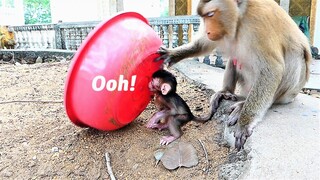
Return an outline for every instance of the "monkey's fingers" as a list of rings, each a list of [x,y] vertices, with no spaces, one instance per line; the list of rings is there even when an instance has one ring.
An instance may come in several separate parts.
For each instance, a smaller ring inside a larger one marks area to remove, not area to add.
[[[169,143],[161,139],[160,141],[160,145],[168,145]]]
[[[210,102],[210,112],[212,116],[216,113],[220,103],[223,98],[223,94],[222,92],[218,92],[213,95],[212,96]]]
[[[242,137],[236,138],[235,143],[235,148],[238,150],[236,151],[241,151],[239,150],[244,149],[244,145],[246,141],[247,138],[244,136],[240,136]]]
[[[144,126],[147,128],[152,129],[152,126],[147,124],[147,125]]]
[[[154,60],[157,61],[155,62],[162,60],[167,60],[165,59],[169,58],[169,53],[167,49],[168,48],[162,47],[161,46],[157,52],[160,56]]]
[[[163,139],[160,140],[160,145],[168,145],[169,144],[176,139],[178,139],[173,136],[165,136],[161,138]]]
[[[162,55],[154,59],[155,62],[157,62],[162,60],[167,61],[165,60],[169,58],[168,55]]]
[[[150,129],[153,129],[158,128],[158,124],[147,124],[146,127]]]
[[[169,50],[165,47],[160,47],[158,51],[157,52],[160,56],[154,60],[156,62],[162,60],[163,60],[163,64],[164,64],[169,67],[170,67],[176,63],[176,59],[175,61],[174,59],[170,54]]]
[[[236,95],[231,93],[228,91],[223,94],[224,99],[228,100],[237,101],[237,96]]]
[[[149,121],[145,126],[148,128],[155,128],[156,124],[157,125],[153,120],[149,120]]]
[[[228,126],[232,126],[235,125],[240,117],[240,115],[243,105],[245,101],[240,101],[242,102],[238,102],[234,104],[228,108],[227,112],[231,114],[228,117],[227,124]]]
[[[168,54],[168,49],[166,47],[162,46],[161,46],[157,52],[157,53],[161,55]]]
[[[161,56],[157,58],[154,59],[155,62],[157,62],[161,60],[163,60],[163,64],[167,66],[167,67],[171,67],[174,63],[175,64],[172,60],[170,56],[166,55],[162,55],[164,56]]]
[[[229,116],[227,121],[227,125],[230,126],[234,126],[237,122],[240,117],[240,113],[235,111],[233,111]]]
[[[175,64],[172,60],[172,58],[171,57],[167,55],[162,55],[164,56],[161,56],[155,59],[154,61],[157,62],[161,60],[163,60],[163,65],[164,63],[167,67],[171,67],[174,63]]]
[[[246,141],[247,138],[242,131],[240,131],[236,130],[234,137],[235,135],[235,149],[236,147],[237,151],[241,151],[239,150],[244,149],[244,145]]]
[[[248,127],[238,125],[236,129],[234,134],[235,140],[235,147],[239,152],[242,149],[244,149],[244,145],[247,139],[252,133],[252,131],[247,128]]]

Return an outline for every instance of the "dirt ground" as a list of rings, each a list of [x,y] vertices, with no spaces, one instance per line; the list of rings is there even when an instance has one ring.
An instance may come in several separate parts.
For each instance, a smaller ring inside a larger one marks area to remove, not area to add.
[[[159,141],[163,135],[167,135],[168,131],[151,130],[144,127],[147,121],[155,111],[154,107],[151,103],[142,114],[132,123],[117,131],[105,132],[87,128],[80,128],[71,123],[66,114],[63,103],[64,83],[70,62],[63,63],[48,63],[29,65],[14,65],[10,64],[0,65],[0,142],[0,179],[109,179],[105,158],[105,153],[110,152],[112,169],[117,179],[218,179],[218,166],[226,161],[228,148],[219,145],[219,132],[216,121],[210,121],[204,124],[192,122],[183,127],[184,134],[178,141],[189,142],[196,148],[199,161],[197,166],[190,168],[180,168],[171,171],[164,168],[161,162],[155,167],[154,151],[165,148],[165,146],[160,146]],[[207,113],[209,93],[191,83],[175,71],[178,79],[178,92],[186,101],[196,115]],[[208,164],[202,147],[198,140],[202,141],[208,154]]]

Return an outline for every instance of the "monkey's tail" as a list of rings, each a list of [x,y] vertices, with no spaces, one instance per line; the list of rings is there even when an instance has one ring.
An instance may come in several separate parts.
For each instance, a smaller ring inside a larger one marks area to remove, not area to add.
[[[309,49],[305,48],[304,51],[304,55],[306,66],[306,78],[307,82],[309,80],[310,72],[310,67],[312,59],[311,53]]]
[[[211,120],[212,116],[213,118],[214,113],[212,113],[212,110],[210,113],[204,116],[199,116],[201,117],[194,116],[193,120],[199,122],[206,122],[210,120]]]
[[[199,117],[195,117],[194,115],[194,121],[203,122],[205,122],[211,120],[213,116],[217,111],[217,107],[216,109],[215,106],[212,104],[211,104],[209,109],[209,113],[206,115]],[[221,97],[219,101],[223,100],[222,99]]]

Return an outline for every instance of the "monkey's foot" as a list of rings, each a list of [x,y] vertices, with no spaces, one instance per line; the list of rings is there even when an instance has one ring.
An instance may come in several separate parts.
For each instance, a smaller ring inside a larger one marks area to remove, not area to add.
[[[229,92],[230,91],[225,91],[227,92],[222,93],[224,99],[228,100],[237,101],[237,96],[236,95]]]
[[[237,127],[234,133],[235,141],[235,148],[239,151],[244,148],[244,145],[248,137],[251,136],[252,133],[252,129],[250,129],[246,126],[243,126],[237,125]]]
[[[235,125],[240,117],[240,113],[242,108],[245,101],[241,101],[239,102],[238,102],[229,107],[230,108],[226,111],[231,114],[228,116],[227,124],[228,126],[232,126]]]
[[[237,99],[236,95],[231,93],[228,91],[219,91],[217,92],[213,95],[211,96],[210,105],[210,112],[212,116],[216,111],[217,113],[217,110],[219,106],[219,105],[223,98],[224,99],[229,100],[236,101]]]
[[[172,136],[166,136],[162,137],[162,139],[160,141],[160,145],[167,145],[171,143],[172,142],[177,139],[176,137]]]

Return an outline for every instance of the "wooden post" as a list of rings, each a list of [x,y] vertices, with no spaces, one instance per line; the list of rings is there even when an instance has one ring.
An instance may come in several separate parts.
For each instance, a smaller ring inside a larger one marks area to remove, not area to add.
[[[192,13],[192,0],[187,0],[187,15],[191,15]]]
[[[52,48],[61,49],[67,49],[67,46],[66,48],[65,43],[62,38],[61,33],[60,23],[56,24],[54,26],[55,40],[54,38],[55,42],[55,46],[57,46]]]
[[[169,16],[175,16],[175,0],[169,0]]]
[[[310,20],[310,42],[312,46],[314,43],[314,34],[315,28],[316,16],[316,12],[317,0],[312,0],[311,3],[312,3],[311,5]],[[320,19],[318,19],[318,23],[320,20]]]
[[[187,3],[187,15],[192,15],[192,0],[188,0]],[[192,36],[192,26],[189,26],[188,35],[188,40],[190,41],[192,37],[191,34]]]

